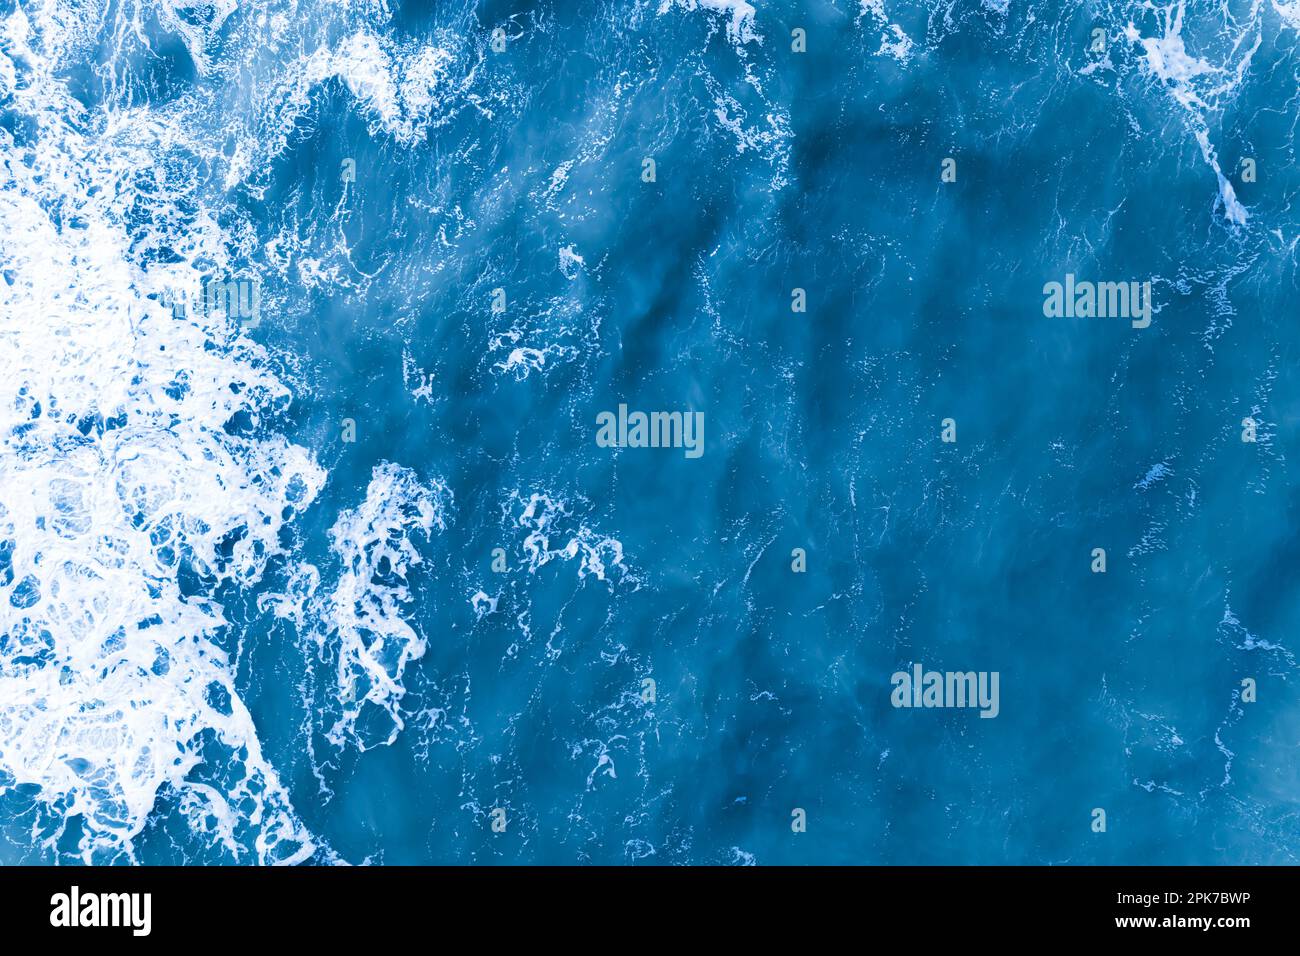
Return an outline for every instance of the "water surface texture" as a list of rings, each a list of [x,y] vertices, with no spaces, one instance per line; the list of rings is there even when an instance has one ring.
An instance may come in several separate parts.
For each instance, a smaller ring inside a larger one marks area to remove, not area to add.
[[[654,0],[521,2],[304,0],[0,0],[0,863],[1294,864],[1300,854],[1300,714],[1297,655],[1300,489],[1286,459],[1299,423],[1300,4],[1278,0],[1059,3],[1046,0]],[[635,412],[675,414],[660,446],[636,448]],[[956,700],[948,671],[996,694]]]

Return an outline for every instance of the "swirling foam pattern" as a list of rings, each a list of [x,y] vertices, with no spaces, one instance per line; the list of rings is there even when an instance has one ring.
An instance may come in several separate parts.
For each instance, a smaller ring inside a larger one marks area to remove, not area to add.
[[[1008,0],[629,0],[625,3],[370,0],[8,0],[0,20],[0,862],[1295,863],[1297,707],[1290,478],[1300,186],[1295,159],[1300,5],[1274,0],[1068,3]],[[1001,673],[1000,716],[891,708],[889,675],[912,664]],[[1042,287],[1065,276],[1152,283],[1153,325],[1044,317]],[[705,412],[705,453],[597,446],[594,416],[619,407]],[[199,305],[212,279],[257,283],[257,316]],[[1088,573],[1091,548],[1107,549],[1107,574]],[[940,420],[958,421],[958,443],[938,443]],[[1107,834],[1089,828],[1093,807],[1110,814]]]

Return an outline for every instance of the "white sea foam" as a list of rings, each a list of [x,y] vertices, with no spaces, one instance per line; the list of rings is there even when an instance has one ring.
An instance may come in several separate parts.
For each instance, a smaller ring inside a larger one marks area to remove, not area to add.
[[[908,62],[912,56],[913,44],[911,40],[898,24],[889,24],[887,33],[883,34],[877,55],[888,55],[902,63]]]
[[[193,260],[223,263],[226,238],[207,216],[191,217],[184,232],[164,233],[184,188],[172,186],[162,162],[175,134],[142,109],[89,118],[38,51],[45,47],[20,9],[0,21],[0,70],[11,109],[31,120],[19,139],[0,129],[0,437],[0,636],[0,786],[24,785],[52,824],[38,836],[50,851],[75,824],[80,855],[89,862],[135,857],[135,842],[161,794],[171,792],[194,830],[236,857],[287,863],[310,857],[317,845],[298,821],[234,684],[232,663],[219,641],[227,624],[218,589],[256,583],[281,548],[280,529],[319,492],[325,475],[308,452],[273,434],[258,438],[229,434],[224,427],[237,414],[256,424],[290,399],[260,347],[239,335],[222,314],[181,318],[145,294],[194,279]],[[183,262],[145,270],[134,254],[165,240]],[[128,210],[156,211],[151,229],[128,234]],[[190,778],[202,766],[207,783]]]
[[[658,10],[660,15],[666,13],[674,6],[690,11],[703,10],[724,16],[727,37],[734,43],[745,44],[756,41],[761,41],[754,29],[754,24],[756,11],[753,5],[743,0],[662,0]]]
[[[1288,2],[1279,2],[1279,0],[1272,0],[1272,7],[1279,16],[1283,24],[1290,29],[1300,30],[1300,0],[1288,0]]]
[[[508,346],[510,350],[504,359],[493,364],[493,370],[499,374],[509,374],[522,382],[533,371],[543,372],[564,362],[575,359],[582,353],[577,345],[569,343],[574,341],[581,330],[564,321],[569,314],[579,311],[579,307],[562,299],[556,299],[537,315],[514,320],[510,328],[489,338],[489,352],[494,353]]]
[[[486,592],[480,590],[470,597],[470,603],[477,620],[496,612],[500,597],[489,596]]]
[[[914,43],[899,24],[890,22],[883,0],[860,0],[859,11],[854,24],[860,23],[864,17],[870,15],[880,31],[880,46],[875,55],[887,55],[905,64],[911,59]]]
[[[1250,217],[1221,168],[1210,135],[1210,120],[1239,89],[1255,53],[1263,42],[1263,31],[1257,3],[1249,15],[1234,23],[1235,30],[1215,31],[1215,37],[1220,47],[1220,65],[1188,51],[1183,33],[1186,4],[1181,0],[1158,10],[1148,2],[1143,7],[1156,13],[1160,28],[1159,35],[1144,36],[1131,21],[1124,30],[1125,37],[1143,51],[1145,69],[1159,81],[1183,110],[1189,127],[1207,164],[1215,175],[1218,195],[1216,206],[1221,206],[1225,218],[1235,226],[1244,225]]]
[[[741,74],[738,79],[717,75],[702,63],[696,73],[704,82],[713,104],[712,115],[721,127],[735,136],[737,153],[755,152],[774,168],[770,186],[772,191],[782,190],[789,182],[787,175],[792,134],[788,111],[765,94],[765,79],[771,78],[771,67],[758,70],[748,49],[750,43],[762,44],[762,39],[755,27],[755,8],[742,0],[662,0],[658,9],[659,15],[664,15],[675,7],[690,11],[700,10],[725,16],[726,34],[735,51]],[[751,114],[762,118],[752,123],[748,122]],[[713,37],[717,27],[711,27],[708,36]]]
[[[424,401],[431,405],[434,403],[433,385],[435,376],[416,365],[414,359],[409,350],[404,350],[402,355],[403,381],[415,402]]]
[[[446,47],[427,43],[411,47],[382,41],[373,31],[361,27],[334,46],[320,44],[311,53],[300,56],[283,75],[285,81],[271,88],[269,108],[278,114],[279,141],[285,141],[311,103],[311,93],[333,78],[341,81],[375,128],[406,144],[424,141],[431,130],[448,123],[467,102],[483,107],[477,98],[468,94],[474,84],[481,55],[454,48],[453,38],[447,37]]]
[[[736,98],[711,84],[715,104],[714,115],[720,125],[736,137],[736,152],[742,154],[751,150],[767,157],[783,170],[788,160],[791,132],[787,115],[777,109],[764,114],[764,124],[746,124],[747,112]],[[786,182],[782,174],[773,185],[777,189]]]
[[[197,70],[202,75],[212,71],[212,60],[209,50],[219,35],[225,22],[238,7],[237,0],[163,0],[153,7],[162,25],[167,29],[181,37]]]
[[[367,120],[371,136],[387,138],[409,148],[416,146],[468,109],[488,119],[518,100],[504,76],[481,70],[485,55],[482,39],[439,29],[424,41],[396,39],[363,20],[383,22],[392,14],[381,0],[369,14],[353,12],[347,4],[336,10],[317,6],[312,12],[320,19],[269,37],[261,26],[246,35],[238,50],[242,71],[256,78],[245,94],[246,103],[228,123],[234,149],[214,157],[226,168],[225,185],[229,190],[240,186],[259,196],[268,188],[268,169],[315,120],[321,95],[335,82],[345,90],[359,114]]]
[[[613,582],[615,572],[620,578],[627,574],[622,544],[618,539],[597,533],[581,522],[575,520],[567,503],[544,493],[531,493],[526,501],[516,492],[511,503],[523,505],[516,524],[528,531],[523,543],[529,573],[533,573],[555,559],[579,561],[578,577],[583,578],[590,575],[603,582]],[[552,547],[553,538],[559,546]]]
[[[585,259],[576,252],[576,248],[572,243],[561,248],[559,252],[559,269],[566,278],[571,280],[576,279],[579,273],[585,266]]]
[[[409,573],[424,561],[419,545],[446,527],[454,495],[441,481],[422,482],[411,469],[387,462],[374,467],[362,502],[355,508],[342,511],[330,531],[331,548],[340,565],[329,587],[323,591],[321,571],[302,561],[291,570],[283,592],[260,595],[258,607],[292,623],[304,645],[316,649],[312,659],[323,659],[332,671],[321,710],[309,693],[304,702],[312,721],[335,748],[354,747],[361,751],[392,744],[406,726],[407,715],[403,709],[408,666],[425,655],[428,642],[408,621],[412,602]],[[318,767],[314,767],[324,791],[327,787]]]
[[[338,747],[350,742],[363,750],[392,743],[406,724],[400,706],[406,691],[403,683],[407,666],[424,655],[427,641],[405,619],[406,608],[412,602],[407,575],[423,560],[416,544],[416,534],[427,540],[435,528],[444,531],[453,494],[438,480],[423,484],[412,470],[390,463],[374,467],[364,502],[356,509],[342,512],[330,532],[332,547],[342,564],[342,573],[327,600],[323,617],[327,624],[319,639],[329,644],[336,660],[337,698],[342,712],[326,736]]]
[[[516,347],[511,350],[504,361],[496,363],[493,367],[500,372],[511,373],[519,380],[526,379],[529,373],[534,370],[544,370],[551,348],[540,349],[529,347]]]

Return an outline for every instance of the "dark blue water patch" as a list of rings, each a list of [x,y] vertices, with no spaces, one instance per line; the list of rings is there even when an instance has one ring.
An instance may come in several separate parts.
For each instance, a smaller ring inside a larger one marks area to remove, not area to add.
[[[1131,676],[1133,609],[1150,601],[1150,581],[1127,552],[1178,500],[1134,484],[1183,440],[1214,443],[1223,404],[1170,405],[1185,380],[1230,375],[1235,360],[1208,361],[1193,323],[1215,304],[1206,283],[1162,286],[1162,331],[1144,342],[1122,326],[1048,326],[1041,312],[1041,284],[1070,270],[1169,276],[1189,254],[1234,258],[1205,238],[1206,182],[1189,142],[1174,133],[1166,154],[1189,173],[1174,184],[1093,86],[1033,91],[1002,113],[998,86],[963,87],[958,77],[987,57],[980,43],[1019,45],[1017,36],[987,23],[910,72],[893,66],[856,101],[813,95],[793,117],[792,194],[768,198],[715,187],[732,160],[698,120],[656,153],[661,182],[638,180],[646,143],[627,128],[602,162],[573,169],[569,189],[603,194],[564,235],[522,186],[566,159],[564,138],[514,129],[512,174],[490,179],[513,200],[494,207],[422,299],[417,334],[405,342],[384,331],[326,342],[322,393],[346,396],[364,435],[338,458],[339,501],[357,498],[373,461],[421,461],[456,487],[465,560],[422,597],[444,630],[472,632],[430,650],[422,675],[495,674],[489,703],[472,711],[485,738],[512,728],[503,772],[472,768],[474,807],[425,825],[432,859],[593,859],[726,860],[736,846],[758,847],[766,861],[1109,862],[1137,859],[1151,848],[1140,833],[1176,795],[1124,779],[1156,766],[1198,793],[1223,767],[1204,745],[1231,694],[1230,662],[1210,656],[1181,676],[1206,700],[1171,717],[1199,729],[1183,754],[1156,730],[1143,753],[1123,759],[1128,700],[1158,693],[1148,676]],[[612,605],[626,626],[611,630],[600,587],[575,590],[559,569],[504,589],[496,614],[469,623],[463,600],[507,527],[494,527],[503,494],[516,484],[583,501],[647,567],[647,591]],[[570,238],[593,265],[578,303],[602,313],[595,351],[542,377],[489,379],[482,356],[487,295],[498,282],[514,304],[503,321],[544,322],[545,303],[565,292],[552,252]],[[590,718],[636,684],[637,668],[601,671],[601,649],[613,644],[660,676],[668,746],[621,763],[623,784],[591,789],[579,759],[599,736]],[[968,714],[895,712],[881,691],[889,672],[915,659],[950,668],[995,667],[1019,694],[993,723]],[[593,448],[593,414],[624,401],[647,407],[705,404],[711,444],[704,461]],[[420,812],[368,802],[363,781],[399,775],[405,744],[359,759],[339,801],[369,822],[349,845],[371,848],[393,833],[388,852],[417,859]],[[396,356],[406,346],[444,386],[430,408],[404,401]],[[1213,587],[1201,615],[1162,618],[1151,651],[1168,656],[1178,634],[1215,632]],[[529,844],[490,841],[481,824],[492,801],[521,823]],[[1092,840],[1086,822],[1094,801],[1127,820],[1122,843]],[[424,780],[418,787],[445,805],[468,770],[436,747],[432,761],[458,785]],[[1129,210],[1100,252],[1079,258],[1074,237],[1103,229],[1119,206]],[[1117,541],[1105,579],[1087,571],[1092,546]],[[1070,149],[1082,113],[1104,156]],[[958,449],[942,447],[939,421],[960,408]],[[1038,56],[1009,67],[1006,84],[1034,82]],[[806,809],[816,825],[802,838],[788,831],[791,806]],[[960,190],[939,182],[940,160],[957,153]],[[521,638],[515,614],[563,629]],[[694,781],[654,800],[642,780]],[[792,548],[807,548],[813,570],[791,578]],[[650,93],[629,110],[644,121],[663,113]],[[1191,817],[1174,812],[1165,825],[1194,841]],[[317,429],[327,435],[339,410],[320,402]],[[808,291],[808,314],[789,312],[792,287]],[[714,68],[731,50],[717,39],[702,63]],[[400,309],[401,298],[383,289],[375,306]],[[369,367],[363,396],[347,388]],[[411,221],[389,233],[410,242]]]
[[[40,582],[34,575],[28,574],[15,585],[9,596],[9,604],[16,609],[23,609],[33,607],[41,598]]]

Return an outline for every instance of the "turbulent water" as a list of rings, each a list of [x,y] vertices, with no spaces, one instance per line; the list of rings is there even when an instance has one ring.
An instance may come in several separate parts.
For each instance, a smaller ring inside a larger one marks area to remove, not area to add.
[[[1300,484],[1287,460],[1298,418],[1300,4],[1275,0],[1068,3],[958,0],[508,2],[336,0],[0,0],[0,863],[1295,863],[1300,855],[1300,712],[1297,659]],[[997,707],[937,706],[896,686],[916,668],[999,676]],[[1048,287],[1133,282],[1132,316],[1048,308]],[[627,414],[677,412],[700,442],[630,448]]]

